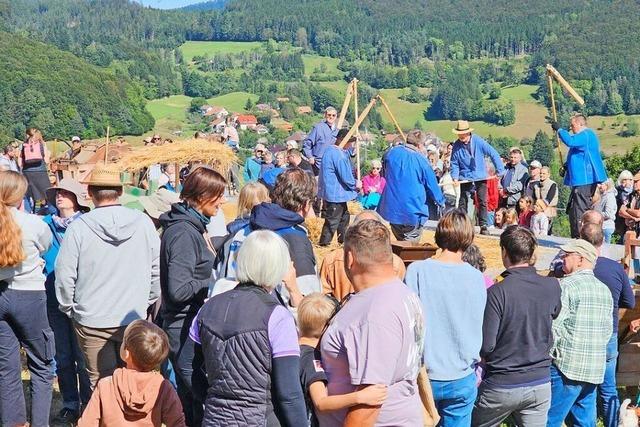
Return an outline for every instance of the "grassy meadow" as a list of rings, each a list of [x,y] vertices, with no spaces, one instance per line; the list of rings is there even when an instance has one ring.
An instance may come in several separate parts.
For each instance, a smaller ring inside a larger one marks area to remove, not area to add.
[[[193,59],[194,56],[212,55],[220,53],[236,53],[244,51],[248,51],[262,47],[262,42],[232,42],[226,41],[222,42],[216,41],[186,41],[180,48],[186,63],[190,63]]]

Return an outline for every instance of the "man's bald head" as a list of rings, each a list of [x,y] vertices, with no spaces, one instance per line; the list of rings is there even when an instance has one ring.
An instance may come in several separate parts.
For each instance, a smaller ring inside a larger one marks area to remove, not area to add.
[[[383,220],[381,216],[376,212],[372,210],[364,210],[355,216],[352,226],[358,223],[359,222],[366,220],[374,220],[383,223]]]

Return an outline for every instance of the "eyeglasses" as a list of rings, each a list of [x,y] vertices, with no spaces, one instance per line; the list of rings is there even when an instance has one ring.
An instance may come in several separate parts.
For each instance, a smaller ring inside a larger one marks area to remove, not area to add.
[[[326,114],[327,117],[335,117],[338,115],[334,114]]]

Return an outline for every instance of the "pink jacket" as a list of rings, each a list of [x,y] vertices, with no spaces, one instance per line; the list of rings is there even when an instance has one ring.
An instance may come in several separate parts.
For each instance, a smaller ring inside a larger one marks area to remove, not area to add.
[[[368,194],[371,192],[376,192],[382,194],[383,191],[386,184],[385,178],[379,175],[375,176],[368,173],[362,180],[364,194]]]

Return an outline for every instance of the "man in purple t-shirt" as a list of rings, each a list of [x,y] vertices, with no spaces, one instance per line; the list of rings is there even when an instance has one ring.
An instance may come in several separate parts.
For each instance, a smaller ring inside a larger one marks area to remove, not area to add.
[[[416,382],[423,351],[424,323],[419,299],[396,276],[393,267],[389,230],[377,220],[365,220],[348,228],[345,238],[345,270],[356,292],[332,319],[321,341],[321,356],[328,380],[328,395],[349,393],[372,384],[386,384],[388,388],[388,397],[381,407],[361,405],[346,410],[317,414],[321,426],[358,426],[367,423],[379,426],[394,426],[417,427],[423,425],[422,407]]]

